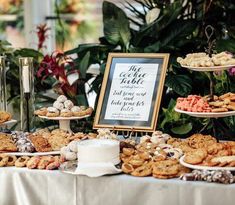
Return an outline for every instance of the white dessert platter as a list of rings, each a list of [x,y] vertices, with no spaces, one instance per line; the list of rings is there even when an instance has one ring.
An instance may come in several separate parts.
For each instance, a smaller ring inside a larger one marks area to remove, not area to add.
[[[13,124],[17,122],[17,120],[13,119],[11,120],[10,120],[0,124],[0,127],[8,125]]]
[[[202,67],[195,67],[183,65],[180,65],[183,67],[194,71],[205,72],[221,71],[231,69],[229,68],[235,67],[235,65],[230,65],[218,66]]]
[[[212,167],[199,165],[195,165],[189,164],[184,161],[184,156],[182,156],[179,161],[180,161],[180,164],[186,167],[191,169],[202,170],[211,170],[213,171],[220,170],[235,171],[235,167],[215,167],[217,166]]]
[[[79,117],[74,116],[72,117],[52,117],[42,116],[38,115],[38,117],[45,119],[52,120],[58,120],[59,122],[59,128],[63,130],[68,131],[70,133],[72,133],[72,131],[70,127],[70,121],[73,120],[77,120],[86,118],[90,116],[91,115],[87,115]]]
[[[235,111],[221,112],[216,112],[218,113],[212,112],[194,112],[184,111],[179,109],[175,107],[175,111],[179,113],[186,114],[194,117],[207,118],[220,118],[224,117],[233,116],[235,115]]]
[[[34,153],[26,152],[2,152],[1,154],[13,155],[18,156],[38,156],[53,155],[59,155],[60,153],[60,151],[52,151],[50,152],[32,152]]]

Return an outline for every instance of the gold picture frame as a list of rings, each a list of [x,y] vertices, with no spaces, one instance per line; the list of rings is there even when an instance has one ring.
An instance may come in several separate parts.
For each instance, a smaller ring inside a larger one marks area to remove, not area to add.
[[[116,130],[147,132],[152,132],[156,130],[157,121],[165,79],[169,58],[170,54],[166,53],[109,53],[101,89],[93,126],[94,129],[105,128]]]

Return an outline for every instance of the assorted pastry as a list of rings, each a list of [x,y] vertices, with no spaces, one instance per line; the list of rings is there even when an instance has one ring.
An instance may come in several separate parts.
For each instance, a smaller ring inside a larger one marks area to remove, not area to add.
[[[185,98],[181,97],[177,99],[176,108],[184,111],[193,112],[212,112],[216,113],[221,112],[235,111],[235,93],[230,92],[220,96],[213,96],[213,101],[209,95],[203,97],[195,95],[189,95],[189,96]]]
[[[4,123],[5,122],[10,121],[12,118],[12,116],[9,112],[3,111],[0,110],[0,124]]]
[[[177,62],[181,64],[182,67],[186,66],[195,67],[205,67],[220,66],[235,65],[235,60],[234,56],[230,53],[226,52],[222,52],[217,54],[212,54],[212,57],[209,57],[209,55],[203,52],[199,52],[201,53],[193,53],[187,54],[185,58],[179,57],[177,58]]]
[[[66,160],[70,161],[78,159],[77,158],[77,142],[81,140],[92,139],[117,139],[117,135],[112,132],[108,129],[99,129],[97,130],[98,134],[92,133],[85,134],[80,132],[74,134],[68,139],[73,140],[66,146],[62,147],[60,151],[62,157],[63,156]]]
[[[163,134],[161,131],[156,131],[150,136],[146,135],[141,138],[139,144],[135,146],[131,145],[122,147],[120,156],[123,163],[122,166],[122,170],[124,173],[139,177],[150,176],[161,179],[166,179],[178,177],[183,173],[186,173],[190,171],[189,169],[183,166],[179,163],[179,159],[183,154],[182,150],[178,148],[174,148],[173,146],[166,144],[167,140],[171,137],[167,134]]]
[[[26,167],[29,169],[33,169],[50,170],[58,169],[61,163],[62,163],[66,160],[63,157],[59,156],[32,156],[34,157],[25,156],[17,157],[13,155],[1,154],[0,155],[0,167],[5,167],[14,166],[19,168]]]
[[[226,170],[218,170],[214,171],[204,170],[194,170],[190,173],[186,173],[181,175],[180,178],[181,180],[188,181],[200,181],[213,182],[225,184],[230,184],[235,182],[235,178],[231,172]]]
[[[92,114],[93,110],[91,107],[86,108],[85,106],[75,106],[71,100],[68,100],[66,96],[62,95],[60,95],[55,102],[54,102],[52,107],[43,107],[35,111],[34,114],[39,116],[56,117],[77,117],[88,116]]]
[[[50,131],[47,129],[42,129],[32,133],[26,133],[18,131],[13,131],[10,133],[0,133],[0,152],[19,152],[26,153],[39,152],[43,152],[60,151],[61,148],[68,145],[71,141],[75,141],[87,139],[92,139],[97,137],[97,134],[93,133],[87,133],[89,134],[81,133],[69,133],[63,130],[59,129],[57,129]]]
[[[225,142],[217,142],[217,140],[211,136],[209,135],[195,134],[184,140],[183,140],[176,138],[170,138],[167,143],[172,145],[173,147],[183,149],[181,150],[185,153],[183,161],[187,163],[193,165],[197,165],[213,167],[235,167],[235,142],[231,141]]]

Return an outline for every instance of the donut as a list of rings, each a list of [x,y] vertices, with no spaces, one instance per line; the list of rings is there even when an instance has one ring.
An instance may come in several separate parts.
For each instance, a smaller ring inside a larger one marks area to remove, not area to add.
[[[44,116],[47,114],[47,108],[45,107],[43,107],[38,110],[34,111],[34,113],[35,115]]]
[[[46,169],[47,166],[54,161],[53,157],[51,156],[45,156],[41,157],[41,158],[37,166],[38,169]]]
[[[64,107],[63,103],[56,101],[53,103],[53,107],[59,110],[65,109],[64,108]]]
[[[93,108],[90,107],[85,110],[86,115],[91,115],[93,111]]]
[[[69,111],[71,110],[66,109],[62,109],[61,112],[60,116],[63,117],[72,117],[73,116],[73,112]]]
[[[15,162],[15,166],[18,167],[25,167],[30,158],[31,157],[25,156],[21,156],[23,157],[19,157]]]
[[[46,170],[53,170],[59,168],[60,164],[58,161],[54,161],[56,162],[53,162],[47,165]]]
[[[64,103],[64,107],[67,109],[71,110],[74,105],[72,101],[70,100],[66,100]]]
[[[75,106],[71,108],[72,113],[73,112],[77,112],[81,111],[81,108],[79,106]]]
[[[59,113],[58,109],[57,109],[53,107],[48,107],[47,110],[48,111],[46,115],[48,117],[55,117],[59,116]]]
[[[17,157],[13,155],[9,155],[8,161],[6,166],[14,166],[15,164],[16,159],[17,161]]]
[[[77,141],[73,141],[69,143],[68,146],[69,150],[71,150],[73,152],[77,152]]]
[[[67,100],[67,97],[63,95],[60,95],[57,99],[58,102],[63,103]]]
[[[27,168],[32,169],[36,168],[38,165],[40,161],[40,157],[36,156],[34,157],[32,157],[32,158],[28,160],[27,165],[26,163]]]
[[[8,156],[4,154],[0,154],[0,167],[2,167],[6,166],[8,162],[9,156]]]
[[[69,161],[76,160],[77,158],[77,154],[74,152],[69,152],[65,153],[65,159]]]

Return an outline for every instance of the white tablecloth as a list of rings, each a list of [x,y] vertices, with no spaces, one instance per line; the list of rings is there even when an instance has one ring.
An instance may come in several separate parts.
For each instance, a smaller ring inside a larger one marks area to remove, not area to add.
[[[51,171],[29,170],[22,168],[0,168],[0,205],[235,205],[235,184],[228,185],[200,182],[187,182],[176,179],[170,180],[158,180],[151,177],[144,178],[140,178],[129,176],[123,174],[96,178],[91,178],[84,176],[76,176],[62,173],[58,171]]]

